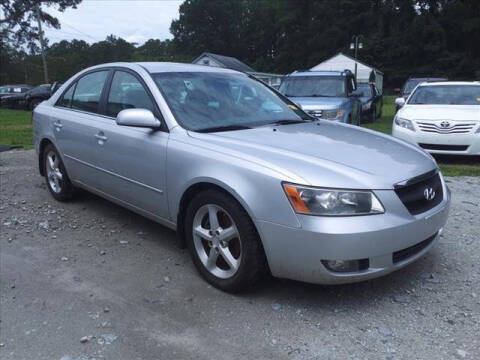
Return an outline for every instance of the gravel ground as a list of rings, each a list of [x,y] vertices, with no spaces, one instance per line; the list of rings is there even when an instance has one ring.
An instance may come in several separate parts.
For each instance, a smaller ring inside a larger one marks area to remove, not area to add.
[[[480,359],[480,178],[448,178],[453,195],[451,217],[439,242],[426,256],[410,266],[386,277],[358,284],[335,286],[316,286],[290,281],[270,279],[248,293],[235,296],[223,293],[207,285],[197,274],[186,251],[176,248],[174,232],[97,197],[83,192],[74,202],[66,204],[53,200],[37,170],[34,151],[12,151],[0,154],[0,222],[1,227],[0,250],[1,305],[0,358],[6,360],[34,359],[75,360],[101,359],[126,360],[145,359]]]

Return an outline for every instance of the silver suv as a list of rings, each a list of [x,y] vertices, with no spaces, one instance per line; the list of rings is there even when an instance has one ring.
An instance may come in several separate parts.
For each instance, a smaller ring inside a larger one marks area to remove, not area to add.
[[[361,118],[361,102],[359,98],[362,94],[356,92],[357,86],[354,75],[348,70],[343,71],[298,71],[286,76],[283,80],[279,90],[284,95],[294,102],[309,114],[318,118],[346,123],[359,125]]]
[[[449,191],[432,157],[417,147],[385,135],[345,124],[311,118],[290,101],[255,78],[232,70],[188,64],[156,63],[114,63],[86,69],[68,80],[53,96],[36,107],[33,114],[34,138],[40,170],[53,197],[60,201],[71,200],[77,188],[83,188],[178,231],[180,245],[186,245],[198,270],[208,282],[225,291],[238,291],[252,284],[267,270],[277,277],[317,283],[343,283],[370,279],[397,270],[424,255],[434,243],[446,222],[450,200]]]

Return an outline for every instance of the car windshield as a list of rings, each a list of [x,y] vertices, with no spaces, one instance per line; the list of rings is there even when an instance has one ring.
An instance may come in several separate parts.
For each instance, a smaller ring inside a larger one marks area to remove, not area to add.
[[[279,91],[288,97],[344,97],[346,92],[345,85],[345,78],[338,76],[292,76],[284,79],[280,87]]]
[[[405,94],[410,94],[419,83],[423,81],[418,79],[414,79],[416,80],[408,80],[404,87],[403,92]]]
[[[311,118],[286,98],[281,97],[261,82],[253,79],[244,74],[221,73],[211,72],[170,72],[166,73],[157,73],[152,75],[162,93],[180,125],[187,129],[195,131],[215,131],[241,129],[254,127],[272,123],[310,120]]]
[[[408,104],[430,104],[453,105],[480,105],[480,85],[437,85],[435,86],[422,86],[416,89],[416,91],[412,94]]]
[[[368,84],[358,84],[357,86],[357,90],[360,92],[362,92],[362,97],[368,97],[368,98],[372,97],[372,90],[370,85]]]

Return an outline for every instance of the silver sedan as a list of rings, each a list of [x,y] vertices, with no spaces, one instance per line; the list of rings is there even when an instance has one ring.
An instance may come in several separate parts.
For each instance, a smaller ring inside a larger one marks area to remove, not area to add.
[[[312,118],[279,93],[248,75],[231,70],[186,64],[160,63],[112,63],[89,68],[72,77],[48,100],[39,105],[33,113],[34,137],[40,170],[53,197],[60,201],[71,200],[77,188],[83,188],[178,231],[179,246],[187,246],[198,271],[211,284],[226,291],[238,291],[250,286],[267,271],[277,277],[324,284],[331,284],[360,281],[384,275],[415,261],[431,248],[447,219],[450,200],[450,193],[433,158],[418,147],[379,133],[347,125]]]

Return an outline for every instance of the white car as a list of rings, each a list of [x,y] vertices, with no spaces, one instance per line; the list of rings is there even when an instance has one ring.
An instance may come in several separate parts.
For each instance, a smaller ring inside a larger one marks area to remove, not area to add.
[[[431,153],[442,154],[480,155],[480,82],[438,82],[434,83],[422,83],[418,85],[406,101],[402,98],[396,99],[396,105],[401,106],[394,119],[392,129],[392,135],[396,137],[418,145],[425,150]]]

